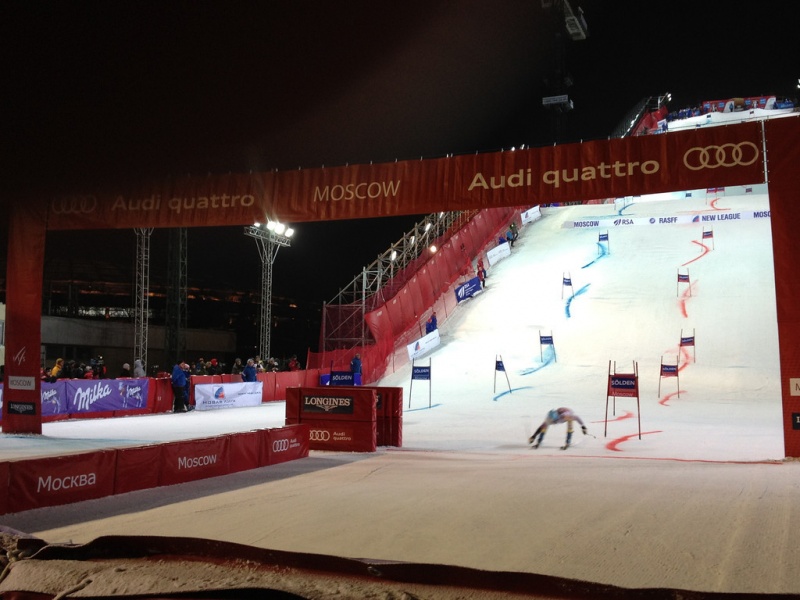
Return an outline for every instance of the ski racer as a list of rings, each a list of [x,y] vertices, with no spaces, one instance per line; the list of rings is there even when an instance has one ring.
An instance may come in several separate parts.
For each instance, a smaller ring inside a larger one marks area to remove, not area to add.
[[[538,448],[544,438],[549,426],[554,424],[567,423],[567,433],[565,445],[560,448],[563,450],[567,449],[571,443],[573,432],[573,422],[576,421],[580,424],[583,434],[587,435],[587,428],[581,418],[570,409],[565,407],[549,410],[544,420],[528,441],[534,449]]]

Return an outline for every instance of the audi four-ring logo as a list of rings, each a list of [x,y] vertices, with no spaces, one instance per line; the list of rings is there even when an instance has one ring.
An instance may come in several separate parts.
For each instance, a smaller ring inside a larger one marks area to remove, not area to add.
[[[713,145],[702,148],[698,147],[691,148],[684,154],[683,161],[685,166],[689,169],[695,171],[705,168],[713,169],[720,167],[748,166],[754,163],[759,157],[758,147],[752,142],[746,141],[738,144],[726,143],[719,146]]]
[[[273,452],[278,452],[287,451],[289,448],[289,439],[283,439],[281,440],[274,440],[272,444],[272,448]]]
[[[311,430],[309,433],[309,441],[330,441],[330,432],[321,430]]]
[[[83,196],[69,196],[54,198],[51,203],[51,211],[55,214],[67,214],[84,215],[95,211],[97,204],[97,200],[95,196],[89,195]]]

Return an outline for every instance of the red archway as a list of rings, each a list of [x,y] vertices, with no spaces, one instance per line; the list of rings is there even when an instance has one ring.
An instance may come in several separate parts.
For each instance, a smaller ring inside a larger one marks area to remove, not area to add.
[[[793,225],[800,222],[800,177],[795,166],[800,162],[800,118],[787,118],[673,133],[504,152],[458,156],[437,159],[302,170],[175,179],[136,189],[114,190],[83,190],[81,194],[13,204],[10,215],[7,290],[5,401],[3,405],[3,431],[19,433],[41,433],[39,366],[41,328],[42,274],[47,230],[244,225],[268,217],[293,222],[382,217],[616,197],[722,186],[768,183],[771,206],[785,447],[787,456],[800,456],[800,394],[800,304],[794,300],[800,297],[800,237],[794,235]]]

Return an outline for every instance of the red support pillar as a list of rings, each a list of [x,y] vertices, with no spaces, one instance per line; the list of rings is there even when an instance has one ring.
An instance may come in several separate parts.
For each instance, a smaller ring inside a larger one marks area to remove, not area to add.
[[[35,203],[19,201],[9,206],[9,220],[7,265],[6,348],[2,427],[3,433],[29,433],[38,434],[42,433],[40,362],[42,294],[46,228],[46,219],[43,211],[38,211]]]

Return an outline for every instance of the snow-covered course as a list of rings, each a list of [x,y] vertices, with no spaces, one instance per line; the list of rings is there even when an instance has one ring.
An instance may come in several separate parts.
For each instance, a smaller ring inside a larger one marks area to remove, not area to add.
[[[784,459],[770,219],[752,215],[770,209],[764,185],[750,191],[735,187],[715,197],[704,190],[652,198],[631,198],[612,204],[543,209],[544,218],[523,228],[510,256],[489,271],[486,291],[459,306],[440,326],[442,344],[417,364],[431,364],[432,381],[410,381],[410,366],[386,376],[379,385],[404,387],[403,448],[383,448],[371,455],[315,452],[307,459],[224,477],[0,517],[0,523],[53,542],[86,542],[104,535],[160,535],[208,538],[272,549],[353,557],[466,566],[486,570],[537,573],[629,587],[663,587],[739,593],[800,593],[800,547],[792,537],[800,528],[798,463]],[[101,421],[45,423],[43,437],[1,436],[0,452],[16,457],[188,437],[283,424],[283,402],[260,407]],[[539,450],[530,449],[526,441],[550,408],[568,405],[588,424],[589,436],[576,432],[573,446],[562,452],[566,426],[552,426]],[[640,399],[606,396],[609,365],[624,374],[638,367]],[[575,221],[619,221],[610,227],[568,227]],[[679,377],[660,378],[661,363],[680,365]],[[695,337],[695,347],[680,347],[680,335]],[[554,346],[540,346],[539,335],[553,335]],[[689,273],[690,283],[678,283],[678,273]],[[688,223],[659,222],[674,216]],[[500,357],[506,371],[494,369]],[[609,243],[597,241],[608,230]]]

